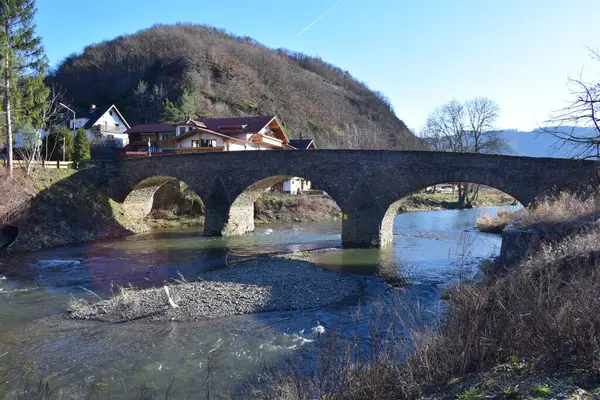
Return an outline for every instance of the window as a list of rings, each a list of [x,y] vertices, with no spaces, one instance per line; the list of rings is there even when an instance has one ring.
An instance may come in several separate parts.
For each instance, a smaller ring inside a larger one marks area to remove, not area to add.
[[[165,134],[159,134],[159,139],[160,141],[164,141],[167,140],[167,135]]]
[[[201,147],[217,147],[216,143],[216,139],[202,139],[201,142]]]
[[[199,141],[197,140],[192,140],[191,143],[191,147],[194,148],[200,147],[199,146]]]
[[[186,128],[182,126],[183,127],[178,127],[178,131],[177,134],[178,136],[184,134],[186,132]]]

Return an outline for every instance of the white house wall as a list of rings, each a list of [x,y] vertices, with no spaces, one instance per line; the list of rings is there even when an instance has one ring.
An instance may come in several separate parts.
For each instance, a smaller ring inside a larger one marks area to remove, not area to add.
[[[200,140],[204,139],[207,140],[216,140],[216,147],[220,147],[224,146],[223,138],[213,135],[206,133],[201,133],[203,134],[198,134],[187,137],[183,139],[179,142],[179,147],[184,148],[192,148],[192,141],[197,140],[200,146]]]
[[[112,109],[110,109],[95,122],[94,125],[101,125],[102,130],[115,131],[119,131],[123,132],[128,128],[124,122],[119,116],[117,112]],[[112,110],[112,115],[110,114]]]
[[[300,189],[301,191],[301,185],[302,179],[297,177],[294,177],[294,178],[287,180],[283,182],[283,191],[284,193],[297,194]]]
[[[229,146],[229,151],[235,151],[252,150],[256,150],[255,146],[253,145],[246,145],[239,143],[230,143]]]

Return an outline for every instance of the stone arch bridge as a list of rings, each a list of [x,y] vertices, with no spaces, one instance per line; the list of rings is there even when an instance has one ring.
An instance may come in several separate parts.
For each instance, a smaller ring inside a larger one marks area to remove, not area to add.
[[[90,161],[84,163],[79,172],[116,201],[124,203],[129,212],[142,217],[150,212],[154,193],[167,181],[174,178],[184,182],[200,196],[206,208],[205,235],[229,235],[242,234],[254,229],[254,202],[265,189],[278,182],[294,175],[311,181],[314,187],[326,191],[337,203],[343,212],[342,239],[344,247],[375,247],[391,242],[393,238],[392,227],[397,201],[428,186],[448,182],[472,182],[496,188],[512,196],[526,206],[537,198],[559,190],[578,190],[597,184],[599,163],[591,161],[459,153],[386,151],[371,150],[313,150],[309,151],[257,151],[159,156],[125,160]]]

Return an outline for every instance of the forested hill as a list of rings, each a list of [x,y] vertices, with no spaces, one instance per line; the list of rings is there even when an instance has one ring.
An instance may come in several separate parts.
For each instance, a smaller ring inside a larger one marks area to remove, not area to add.
[[[58,83],[64,88],[76,107],[85,108],[92,104],[101,105],[116,104],[131,124],[153,122],[173,118],[173,110],[182,114],[194,113],[196,117],[216,117],[278,114],[286,127],[290,137],[314,138],[321,147],[395,148],[415,148],[420,144],[401,120],[396,117],[389,102],[382,94],[372,91],[345,71],[316,58],[284,50],[272,50],[247,37],[237,37],[215,28],[189,24],[172,25],[158,25],[136,33],[98,44],[87,46],[82,53],[69,56],[48,76],[48,83]]]

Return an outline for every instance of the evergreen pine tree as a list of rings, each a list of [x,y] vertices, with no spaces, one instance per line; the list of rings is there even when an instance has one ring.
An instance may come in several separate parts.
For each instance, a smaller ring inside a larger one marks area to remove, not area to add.
[[[196,89],[193,83],[189,82],[176,103],[172,102],[169,99],[165,100],[164,107],[161,117],[161,121],[166,122],[177,122],[189,119],[197,118],[200,116],[198,112],[200,108],[200,103],[197,98],[195,93]]]
[[[86,131],[82,128],[78,128],[74,141],[73,150],[73,160],[76,161],[87,160],[91,158],[90,147],[87,136]]]
[[[0,0],[0,57],[3,63],[2,68],[4,76],[4,89],[2,97],[6,121],[6,127],[8,154],[8,168],[9,176],[12,176],[13,167],[12,163],[13,153],[12,146],[13,138],[12,105],[16,102],[13,87],[15,83],[14,79],[24,76],[42,74],[47,65],[47,59],[39,36],[35,35],[34,17],[36,12],[35,0]]]

